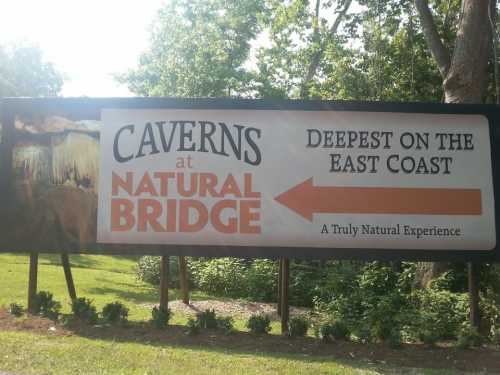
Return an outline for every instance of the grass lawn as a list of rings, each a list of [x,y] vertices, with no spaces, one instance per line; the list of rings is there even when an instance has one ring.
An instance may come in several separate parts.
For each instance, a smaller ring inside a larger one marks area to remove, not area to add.
[[[154,345],[143,343],[125,343],[75,337],[45,337],[33,334],[0,332],[0,340],[2,344],[0,351],[0,370],[25,373],[62,374],[210,374],[334,374],[340,375],[369,374],[401,374],[401,369],[378,368],[367,363],[344,363],[336,361],[332,358],[310,358],[300,355],[267,355],[259,352],[243,353],[202,348],[185,348],[158,344]],[[451,374],[453,373],[434,370],[408,371],[408,374]]]
[[[0,331],[0,371],[8,371],[25,374],[232,374],[422,374],[454,374],[462,372],[444,370],[420,369],[397,367],[394,363],[406,365],[404,350],[396,362],[370,361],[363,354],[350,356],[349,350],[342,356],[317,354],[311,355],[303,349],[302,345],[314,348],[322,344],[311,339],[291,340],[275,336],[261,338],[244,333],[226,336],[207,333],[188,339],[184,333],[185,316],[175,314],[171,322],[174,326],[157,337],[145,334],[144,322],[150,319],[150,305],[159,302],[158,289],[135,279],[134,267],[137,261],[133,257],[70,255],[72,269],[78,296],[91,298],[99,311],[107,302],[120,301],[130,309],[129,316],[131,327],[107,334],[94,334],[99,328],[85,328],[61,335],[53,335],[48,331],[12,330]],[[0,307],[15,302],[26,305],[28,268],[29,257],[25,255],[0,254]],[[69,313],[69,300],[63,271],[57,255],[44,255],[39,258],[38,290],[49,290],[63,306],[63,313]],[[190,295],[192,300],[211,299],[206,294],[195,292]],[[243,319],[236,319],[236,329],[245,332]],[[171,290],[170,300],[179,299],[178,291]],[[279,334],[279,325],[275,321],[272,333]],[[279,348],[288,345],[290,349],[280,352]],[[414,364],[420,367],[420,362],[413,360]],[[368,353],[373,349],[367,348],[364,353]]]

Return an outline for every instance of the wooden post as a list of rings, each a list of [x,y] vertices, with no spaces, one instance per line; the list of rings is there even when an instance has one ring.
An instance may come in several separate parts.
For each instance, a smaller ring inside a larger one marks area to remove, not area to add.
[[[282,259],[280,258],[278,262],[278,276],[277,304],[277,315],[281,317],[281,298],[282,278]]]
[[[75,300],[77,297],[73,279],[72,274],[71,268],[69,260],[69,257],[67,253],[62,253],[61,256],[62,265],[64,270],[65,277],[69,295],[71,299],[71,300]]]
[[[189,304],[189,291],[187,267],[187,261],[185,257],[183,256],[179,256],[179,279],[182,298],[182,302],[187,305]]]
[[[169,270],[169,257],[165,255],[161,256],[160,275],[160,309],[164,309],[164,310],[168,309],[168,292]]]
[[[290,262],[288,258],[282,258],[282,271],[281,294],[281,329],[283,335],[288,333],[289,309],[289,299],[288,301],[289,293],[289,266]]]
[[[469,290],[470,324],[479,330],[480,324],[479,298],[479,293],[478,278],[479,276],[478,272],[477,265],[473,263],[468,263],[468,288]]]
[[[38,253],[31,253],[30,256],[29,273],[28,296],[28,311],[32,314],[34,311],[34,299],[37,293],[37,282],[38,260]]]

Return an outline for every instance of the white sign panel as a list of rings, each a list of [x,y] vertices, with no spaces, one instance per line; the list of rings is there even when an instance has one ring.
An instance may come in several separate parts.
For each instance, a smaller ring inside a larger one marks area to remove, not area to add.
[[[462,115],[324,111],[132,109],[109,109],[102,112],[101,154],[98,217],[98,242],[106,243],[351,248],[489,250],[496,246],[490,140],[487,118],[479,115]]]

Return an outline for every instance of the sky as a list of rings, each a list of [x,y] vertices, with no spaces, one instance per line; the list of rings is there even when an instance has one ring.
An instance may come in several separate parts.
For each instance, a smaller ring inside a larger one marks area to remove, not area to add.
[[[111,74],[123,72],[136,66],[140,53],[148,48],[149,36],[148,29],[157,11],[165,0],[20,0],[11,1],[0,0],[0,44],[18,43],[33,44],[41,48],[44,52],[45,60],[54,63],[57,69],[65,75],[66,80],[62,93],[65,96],[119,97],[132,95],[126,87],[115,82]]]

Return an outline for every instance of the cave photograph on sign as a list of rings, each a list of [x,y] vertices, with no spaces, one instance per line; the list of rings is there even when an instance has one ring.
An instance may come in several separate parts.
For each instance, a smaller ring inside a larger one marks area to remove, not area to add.
[[[15,207],[14,213],[10,218],[10,225],[1,227],[6,231],[1,234],[17,247],[26,249],[75,248],[82,248],[95,242],[99,169],[99,124],[94,121],[75,122],[59,116],[18,117],[15,122],[16,140],[12,150],[12,172]]]
[[[102,108],[97,119],[70,119],[56,113],[15,115],[14,126],[15,140],[12,149],[13,198],[11,224],[1,238],[19,249],[65,248],[69,251],[118,251],[125,245],[143,246],[158,247],[165,245],[235,248],[281,248],[350,249],[353,253],[360,249],[473,250],[486,251],[496,247],[489,122],[483,115],[326,110],[288,110],[180,108],[120,108]]]

